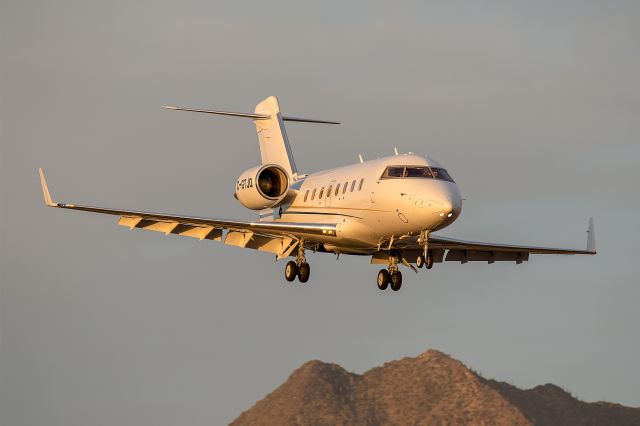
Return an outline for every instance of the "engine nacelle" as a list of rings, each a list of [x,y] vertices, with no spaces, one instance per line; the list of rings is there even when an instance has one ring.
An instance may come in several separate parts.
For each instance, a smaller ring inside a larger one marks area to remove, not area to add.
[[[272,164],[259,166],[249,169],[242,173],[238,180],[236,185],[235,196],[242,205],[250,209],[259,210],[275,207],[287,200],[289,191],[289,178],[287,173],[282,167]]]

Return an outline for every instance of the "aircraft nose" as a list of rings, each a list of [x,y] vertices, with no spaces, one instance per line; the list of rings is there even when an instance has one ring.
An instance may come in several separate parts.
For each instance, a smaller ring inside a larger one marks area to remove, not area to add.
[[[440,208],[440,212],[439,213],[440,217],[451,217],[453,216],[454,206],[452,200],[446,199],[440,199],[438,202],[438,207]]]
[[[461,198],[459,193],[456,188],[455,190],[448,188],[441,196],[437,201],[439,205],[440,210],[439,215],[443,218],[453,218],[457,217],[460,213],[461,209]]]

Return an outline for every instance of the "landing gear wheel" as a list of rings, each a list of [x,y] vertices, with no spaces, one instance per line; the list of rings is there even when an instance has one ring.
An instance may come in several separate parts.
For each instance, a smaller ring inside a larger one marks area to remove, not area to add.
[[[425,266],[427,269],[431,269],[433,266],[433,256],[431,252],[429,251],[427,254],[426,263],[425,261]]]
[[[384,290],[387,288],[390,281],[390,275],[387,269],[381,269],[378,274],[377,279],[377,283],[378,287],[380,290]]]
[[[290,261],[286,264],[285,269],[285,277],[287,281],[291,282],[295,279],[298,274],[298,267],[294,261]]]
[[[400,271],[394,271],[396,272],[392,273],[390,278],[391,280],[391,288],[393,291],[397,291],[401,288],[402,282],[402,275]]]
[[[298,268],[298,278],[301,283],[306,283],[308,280],[310,276],[310,267],[308,263],[302,263]]]
[[[425,264],[425,260],[422,255],[418,255],[417,259],[416,260],[416,264],[417,268],[422,268]]]

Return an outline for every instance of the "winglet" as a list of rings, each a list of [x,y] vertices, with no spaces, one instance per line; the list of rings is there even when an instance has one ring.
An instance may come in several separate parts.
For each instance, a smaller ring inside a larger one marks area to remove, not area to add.
[[[39,172],[42,189],[44,198],[45,204],[50,207],[54,207],[57,206],[52,200],[52,199],[50,195],[42,168],[39,168]]]
[[[587,251],[591,253],[596,254],[596,244],[595,233],[594,222],[593,218],[590,218],[587,233],[588,233],[587,246]]]

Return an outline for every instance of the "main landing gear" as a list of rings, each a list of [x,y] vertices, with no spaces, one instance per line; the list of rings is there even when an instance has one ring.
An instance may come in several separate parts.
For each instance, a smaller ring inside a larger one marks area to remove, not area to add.
[[[402,275],[398,268],[398,256],[389,256],[389,264],[388,269],[381,269],[378,274],[377,281],[378,288],[381,290],[385,290],[389,285],[394,292],[400,290],[402,283]]]
[[[310,276],[310,267],[306,260],[304,252],[304,245],[303,241],[300,241],[298,249],[298,253],[295,261],[290,261],[286,263],[285,270],[285,279],[290,282],[294,281],[296,276],[301,283],[306,283]]]

